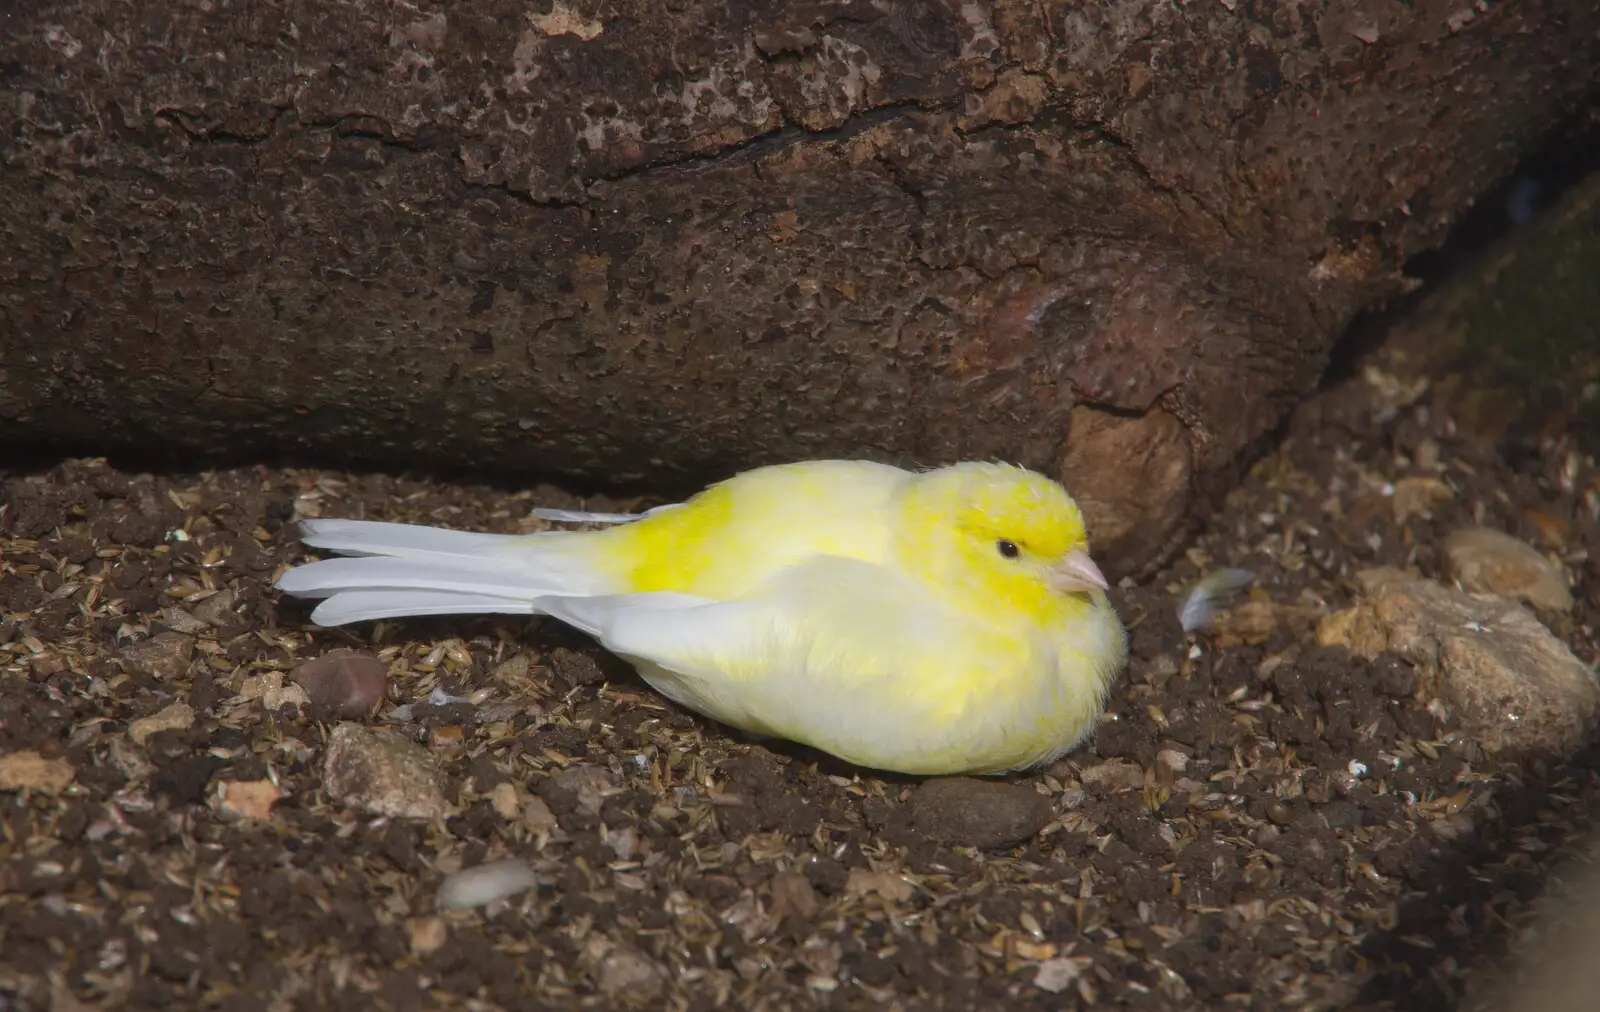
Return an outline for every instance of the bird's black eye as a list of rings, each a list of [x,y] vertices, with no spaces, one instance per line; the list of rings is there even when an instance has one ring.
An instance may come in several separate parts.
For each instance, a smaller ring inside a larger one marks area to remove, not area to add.
[[[997,549],[1001,556],[1008,559],[1015,559],[1019,557],[1020,553],[1019,547],[1015,542],[1008,539],[999,539],[996,544]]]

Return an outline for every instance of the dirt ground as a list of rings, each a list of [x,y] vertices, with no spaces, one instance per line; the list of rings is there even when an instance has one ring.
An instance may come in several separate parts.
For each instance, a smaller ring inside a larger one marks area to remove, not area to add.
[[[529,508],[579,504],[555,488],[513,492],[380,476],[263,468],[152,476],[76,459],[39,473],[5,473],[0,496],[0,756],[29,750],[71,782],[0,793],[0,1009],[159,1008],[664,1008],[811,1009],[1332,1008],[1457,1009],[1483,989],[1480,970],[1506,951],[1553,867],[1576,850],[1600,799],[1595,753],[1557,762],[1488,758],[1415,699],[1416,672],[1394,655],[1368,662],[1314,640],[1315,618],[1354,601],[1353,573],[1374,565],[1410,566],[1439,578],[1442,536],[1469,522],[1496,527],[1565,559],[1578,603],[1571,615],[1539,615],[1586,663],[1595,661],[1600,581],[1600,474],[1559,440],[1488,449],[1467,444],[1427,403],[1396,404],[1391,384],[1359,374],[1310,401],[1176,565],[1114,596],[1132,631],[1132,662],[1092,743],[1040,775],[1013,778],[1048,801],[1046,828],[1018,846],[965,847],[930,832],[911,779],[867,774],[795,746],[755,743],[665,702],[617,662],[554,623],[446,618],[321,631],[268,587],[275,570],[302,557],[291,522],[298,515],[373,517],[497,531],[536,530]],[[437,765],[449,811],[434,820],[374,816],[333,800],[324,770],[333,715],[281,686],[300,663],[340,646],[376,654],[388,668],[387,695],[368,724],[401,728]],[[1183,586],[1223,566],[1252,570],[1269,619],[1185,636],[1174,613]],[[524,858],[540,877],[536,889],[465,912],[436,910],[435,892],[450,873],[505,856]],[[1439,477],[1450,495],[1397,523],[1393,483],[1420,474]]]

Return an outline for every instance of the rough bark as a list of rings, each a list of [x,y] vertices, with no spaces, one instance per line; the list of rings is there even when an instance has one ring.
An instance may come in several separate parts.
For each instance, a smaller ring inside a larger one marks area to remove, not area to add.
[[[1403,285],[1396,265],[1426,246],[1538,136],[1594,91],[1595,4],[1347,0],[1338,3],[982,2],[635,0],[427,3],[80,2],[1,14],[0,441],[72,441],[112,449],[146,442],[230,459],[289,449],[368,464],[449,465],[675,488],[760,462],[838,454],[925,463],[998,456],[1060,473],[1091,506],[1098,553],[1120,571],[1138,570],[1171,542],[1194,492],[1219,477],[1316,378],[1332,340],[1354,310]]]

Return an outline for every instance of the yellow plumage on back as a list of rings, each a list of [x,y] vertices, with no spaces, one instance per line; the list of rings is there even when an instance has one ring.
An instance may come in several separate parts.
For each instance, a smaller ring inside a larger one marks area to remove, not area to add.
[[[756,469],[712,487],[691,500],[604,530],[508,537],[344,521],[307,521],[305,543],[368,556],[319,562],[285,573],[278,585],[289,592],[328,597],[312,618],[330,624],[395,615],[494,612],[553,615],[595,636],[673,700],[739,728],[807,743],[863,765],[923,774],[1003,771],[1053,759],[1090,733],[1110,681],[1125,662],[1124,631],[1103,594],[1105,581],[1089,558],[1081,513],[1057,483],[1021,468],[973,462],[921,473],[866,462],[822,461]],[[561,519],[617,519],[576,514]]]
[[[822,553],[882,563],[890,549],[887,510],[891,497],[909,476],[901,469],[865,462],[831,461],[761,468],[711,487],[682,505],[604,533],[599,540],[600,565],[619,574],[632,592],[671,591],[724,600],[737,597],[779,569]]]

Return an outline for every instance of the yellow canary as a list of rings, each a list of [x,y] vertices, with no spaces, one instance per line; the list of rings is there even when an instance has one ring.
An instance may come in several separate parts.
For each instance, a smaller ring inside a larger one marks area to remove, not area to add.
[[[752,469],[687,500],[636,515],[535,511],[547,520],[613,523],[606,529],[497,535],[355,520],[304,520],[301,539],[309,546],[355,557],[320,560],[285,572],[276,585],[289,594],[324,598],[311,617],[326,626],[387,617],[476,613],[550,615],[579,628],[634,665],[648,684],[682,705],[745,731],[805,743],[862,766],[923,775],[1002,772],[1052,761],[1088,735],[1126,655],[1125,632],[1104,594],[1107,582],[1089,556],[1081,512],[1060,485],[1036,473],[1002,464],[966,463],[918,473],[866,461],[817,461]]]

